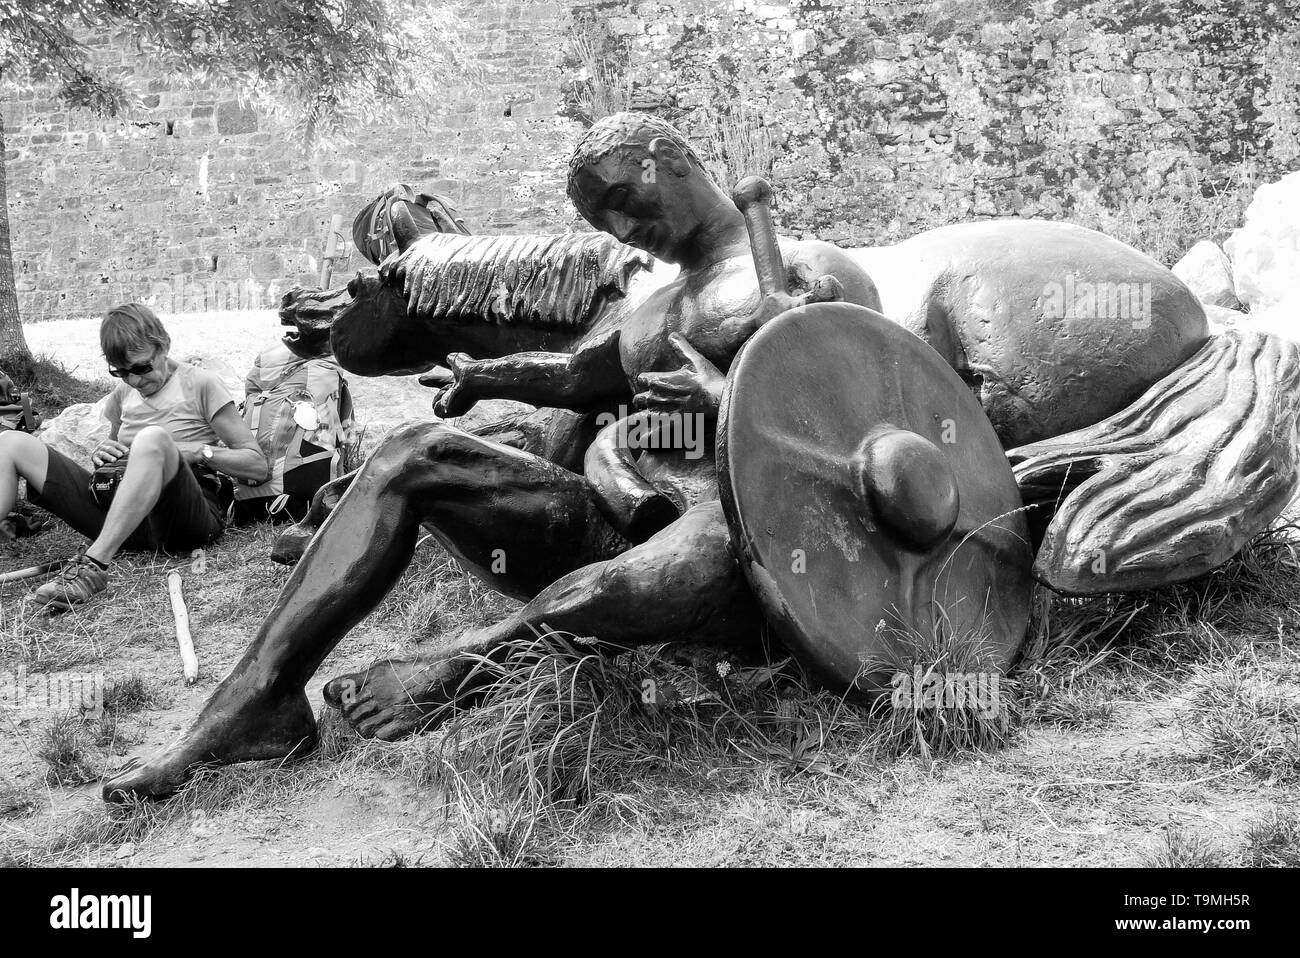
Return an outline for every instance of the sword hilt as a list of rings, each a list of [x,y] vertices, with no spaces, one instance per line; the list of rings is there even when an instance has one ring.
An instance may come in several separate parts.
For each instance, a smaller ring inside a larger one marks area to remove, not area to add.
[[[732,192],[732,200],[744,216],[754,259],[760,290],[764,297],[775,294],[789,295],[788,282],[771,213],[770,202],[773,192],[769,183],[761,177],[749,176],[738,182]]]

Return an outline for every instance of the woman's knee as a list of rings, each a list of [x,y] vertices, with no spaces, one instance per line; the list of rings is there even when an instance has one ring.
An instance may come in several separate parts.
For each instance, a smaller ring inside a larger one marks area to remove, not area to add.
[[[44,443],[35,436],[14,430],[0,431],[0,468],[11,467],[20,475],[30,479],[32,471],[39,465],[43,466],[46,455]]]
[[[128,470],[133,462],[152,466],[162,464],[178,454],[176,445],[170,434],[163,428],[158,426],[149,426],[141,430],[132,440],[128,462]]]

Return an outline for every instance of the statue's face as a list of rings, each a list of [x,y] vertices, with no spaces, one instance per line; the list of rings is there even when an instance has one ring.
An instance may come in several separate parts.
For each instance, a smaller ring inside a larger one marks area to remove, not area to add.
[[[685,178],[695,173],[692,167],[682,174],[679,162],[672,171],[641,147],[627,147],[613,152],[595,163],[584,164],[575,175],[575,190],[580,197],[579,211],[596,228],[611,234],[621,241],[668,262],[680,262],[680,252],[701,224],[691,205]]]

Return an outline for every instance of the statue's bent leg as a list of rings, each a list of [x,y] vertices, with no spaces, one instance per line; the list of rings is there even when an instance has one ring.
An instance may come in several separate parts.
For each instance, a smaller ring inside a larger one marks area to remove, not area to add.
[[[110,801],[131,795],[160,796],[176,791],[195,766],[277,758],[312,748],[316,735],[315,720],[303,687],[324,659],[348,631],[379,603],[409,564],[423,521],[436,526],[438,537],[479,574],[507,594],[527,599],[559,576],[618,550],[620,543],[597,512],[584,479],[546,461],[437,422],[400,427],[369,458],[296,567],[243,658],[211,696],[195,723],[182,737],[147,762],[130,766],[103,786]]]
[[[467,430],[474,435],[540,456],[565,468],[581,472],[583,464],[583,454],[595,431],[595,415],[582,415],[559,409],[540,409],[531,413],[515,415]],[[300,560],[315,532],[337,505],[357,474],[355,470],[325,484],[313,497],[309,511],[303,519],[278,536],[272,548],[271,559],[279,564],[294,565]]]
[[[334,678],[326,688],[326,700],[339,703],[349,721],[365,736],[393,740],[422,728],[439,706],[472,691],[475,656],[488,656],[507,642],[553,631],[598,637],[608,643],[625,646],[675,641],[758,642],[760,613],[729,548],[728,530],[719,502],[696,505],[659,534],[609,560],[593,563],[563,576],[514,613],[495,626],[469,631],[426,659],[378,662],[367,671]]]

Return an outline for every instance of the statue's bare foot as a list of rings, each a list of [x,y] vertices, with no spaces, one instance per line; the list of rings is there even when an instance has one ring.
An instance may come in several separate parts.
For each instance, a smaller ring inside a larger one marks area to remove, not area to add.
[[[392,741],[425,729],[436,720],[440,708],[457,699],[459,687],[469,670],[467,662],[453,658],[406,660],[385,660],[377,662],[365,671],[340,676],[330,681],[323,690],[325,701],[339,710],[358,733],[364,737]]]
[[[232,677],[218,689],[191,728],[174,742],[144,762],[135,759],[103,784],[103,795],[106,801],[122,803],[132,798],[161,798],[176,792],[198,767],[283,758],[295,753],[304,754],[314,747],[316,736],[315,718],[305,693],[299,690],[285,697],[272,697],[266,692],[249,692],[244,684]]]

